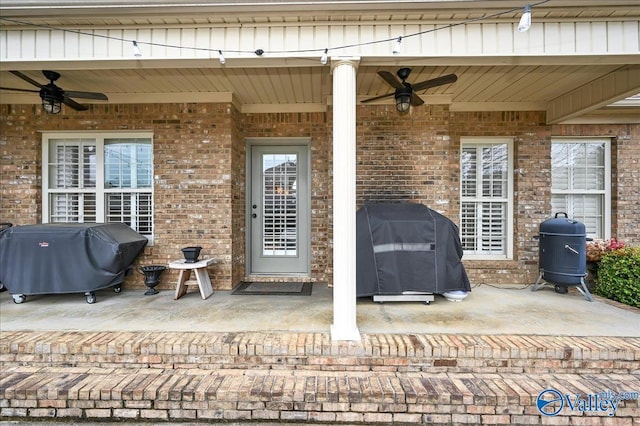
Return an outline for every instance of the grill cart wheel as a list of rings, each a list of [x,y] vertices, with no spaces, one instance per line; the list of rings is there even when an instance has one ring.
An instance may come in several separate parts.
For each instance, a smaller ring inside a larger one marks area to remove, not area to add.
[[[15,304],[20,304],[25,302],[26,300],[26,295],[20,294],[15,294],[17,295],[12,295],[13,300]]]
[[[87,292],[86,294],[85,292],[86,298],[86,300],[88,304],[93,304],[95,303],[97,299],[94,292]]]

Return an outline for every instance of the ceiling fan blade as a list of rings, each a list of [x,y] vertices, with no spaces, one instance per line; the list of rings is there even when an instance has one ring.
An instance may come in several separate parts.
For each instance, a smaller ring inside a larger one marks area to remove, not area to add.
[[[41,88],[44,86],[26,75],[18,71],[11,71],[9,72],[37,87]]]
[[[418,91],[438,86],[451,83],[457,81],[457,76],[454,74],[446,75],[418,83],[412,84],[413,91]]]
[[[423,104],[424,104],[424,102],[417,94],[413,93],[411,99],[411,105],[414,106],[419,106]]]
[[[66,91],[65,89],[65,96],[70,97],[88,99],[103,100],[107,101],[109,99],[108,98],[105,94],[101,93],[94,92],[72,91]]]
[[[394,93],[390,93],[388,94],[382,95],[367,99],[361,101],[361,103],[366,103],[381,99],[388,97],[394,96],[396,94]]]
[[[1,91],[2,90],[19,91],[24,92],[39,93],[39,90],[25,89],[14,88],[4,87],[0,87]]]
[[[378,71],[378,75],[384,79],[388,84],[394,88],[404,88],[403,84],[399,81],[397,79],[393,74],[388,71]]]
[[[88,109],[88,107],[84,105],[82,105],[69,98],[67,94],[65,93],[64,97],[61,102],[68,106],[77,111],[84,111]]]

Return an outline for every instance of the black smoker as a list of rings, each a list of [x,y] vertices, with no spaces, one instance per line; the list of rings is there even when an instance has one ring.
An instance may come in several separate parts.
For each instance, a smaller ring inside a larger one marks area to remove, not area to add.
[[[556,213],[555,217],[541,223],[539,229],[539,264],[540,276],[531,291],[536,291],[544,285],[544,281],[555,285],[556,291],[565,294],[568,286],[575,286],[585,297],[589,301],[594,301],[583,279],[587,276],[586,267],[586,232],[584,223],[568,218],[567,213]],[[557,217],[562,214],[565,217]]]

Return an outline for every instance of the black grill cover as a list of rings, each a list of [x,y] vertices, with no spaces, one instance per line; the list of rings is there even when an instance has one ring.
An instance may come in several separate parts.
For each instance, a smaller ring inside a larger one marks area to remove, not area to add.
[[[451,291],[471,291],[470,283],[461,260],[463,253],[457,227],[451,220],[421,204],[407,203],[381,203],[366,205],[359,210],[356,217],[357,249],[357,297],[400,294],[407,291],[441,294]]]
[[[12,294],[39,294],[89,292],[122,283],[127,269],[146,245],[147,239],[134,231],[127,225],[119,223],[109,224],[47,224],[20,226],[9,228],[0,233],[0,280]]]

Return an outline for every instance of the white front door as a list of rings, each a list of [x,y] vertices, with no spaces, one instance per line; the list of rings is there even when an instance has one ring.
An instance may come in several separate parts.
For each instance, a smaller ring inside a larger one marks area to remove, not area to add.
[[[309,274],[309,266],[310,227],[308,146],[304,145],[261,145],[250,145],[251,157],[251,168],[248,191],[250,195],[248,212],[249,216],[250,274]]]

